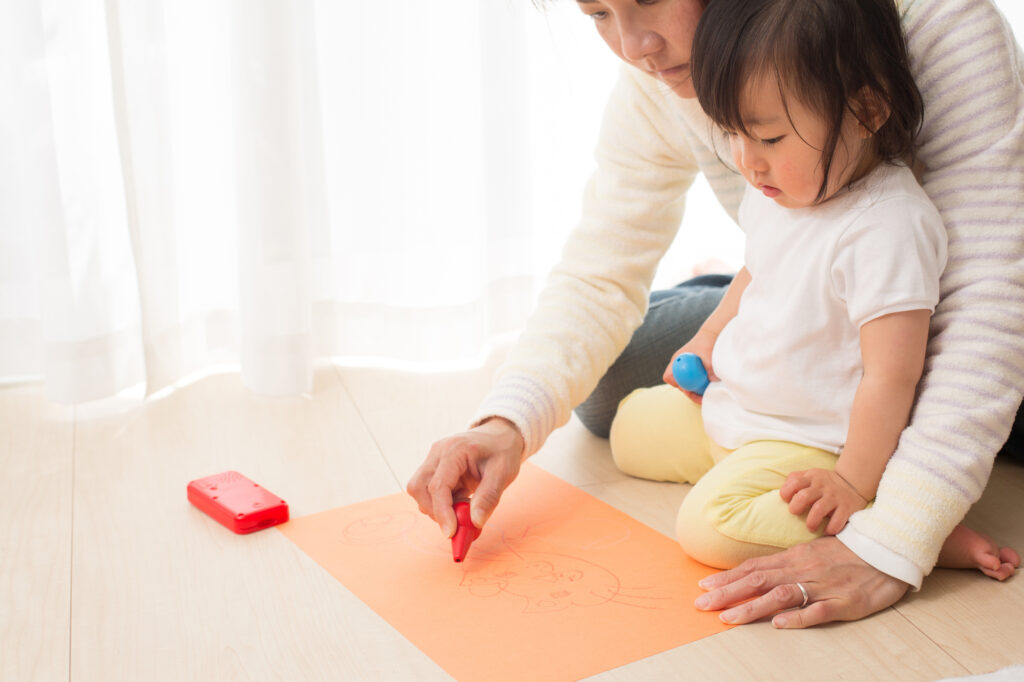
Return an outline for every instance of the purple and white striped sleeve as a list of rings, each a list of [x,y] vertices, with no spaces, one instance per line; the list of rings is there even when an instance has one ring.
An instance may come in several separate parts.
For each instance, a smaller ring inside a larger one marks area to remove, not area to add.
[[[915,409],[883,476],[873,508],[856,513],[841,538],[856,552],[858,546],[876,548],[861,557],[879,567],[878,554],[901,557],[923,575],[931,572],[945,538],[979,498],[990,475],[995,455],[1007,438],[1024,391],[1024,89],[1021,53],[1007,24],[990,0],[907,0],[902,3],[912,65],[925,102],[925,121],[920,138],[919,157],[925,167],[923,186],[942,214],[949,235],[949,259],[941,283],[941,299],[933,317],[927,362]],[[917,587],[920,582],[898,576]]]

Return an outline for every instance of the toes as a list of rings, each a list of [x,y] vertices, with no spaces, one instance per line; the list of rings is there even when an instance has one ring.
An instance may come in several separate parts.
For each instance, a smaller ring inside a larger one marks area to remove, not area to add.
[[[985,568],[980,568],[982,573],[991,578],[1001,581],[1005,580],[1014,574],[1016,569],[1012,564],[1006,563],[1002,563],[999,568],[994,570]]]
[[[1011,565],[1013,567],[1020,567],[1020,558],[1017,552],[1011,548],[1006,547],[999,550],[999,555],[998,555],[1001,562]]]

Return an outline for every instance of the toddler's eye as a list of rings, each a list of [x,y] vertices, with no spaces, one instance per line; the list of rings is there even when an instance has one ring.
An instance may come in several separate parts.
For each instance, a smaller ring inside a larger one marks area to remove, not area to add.
[[[762,144],[767,146],[771,146],[776,144],[782,140],[784,136],[779,136],[774,138],[766,139],[762,140]]]

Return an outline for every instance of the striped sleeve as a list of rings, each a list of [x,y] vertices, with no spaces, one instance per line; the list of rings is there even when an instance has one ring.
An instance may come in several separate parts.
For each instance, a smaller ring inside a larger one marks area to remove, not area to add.
[[[911,421],[887,467],[874,506],[851,517],[851,530],[912,561],[925,575],[933,568],[943,541],[985,489],[996,453],[1007,438],[1024,391],[1024,95],[1020,53],[1008,26],[990,0],[907,0],[902,7],[914,73],[925,101],[925,123],[920,140],[919,157],[925,167],[923,186],[942,214],[949,236],[949,259],[941,283],[942,298],[934,314],[925,373]]]

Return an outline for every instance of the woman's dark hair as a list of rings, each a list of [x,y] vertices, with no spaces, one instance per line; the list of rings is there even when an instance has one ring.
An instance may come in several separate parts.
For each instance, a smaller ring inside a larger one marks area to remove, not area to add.
[[[824,178],[817,199],[824,198],[844,115],[849,111],[873,133],[875,155],[883,162],[911,159],[915,140],[923,119],[923,100],[910,72],[908,53],[894,0],[708,0],[695,34],[691,60],[692,79],[700,104],[712,121],[727,130],[747,133],[739,110],[746,83],[752,78],[775,76],[784,105],[788,93],[825,119],[828,135],[823,154]],[[850,102],[863,101],[866,91],[888,107],[889,117],[878,130],[873,130],[862,107],[852,107]]]

